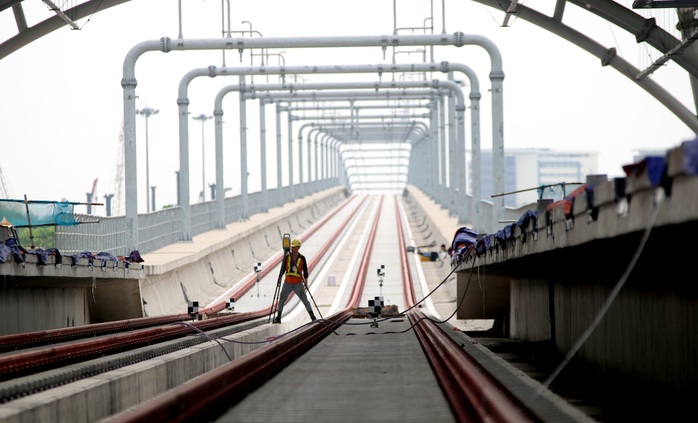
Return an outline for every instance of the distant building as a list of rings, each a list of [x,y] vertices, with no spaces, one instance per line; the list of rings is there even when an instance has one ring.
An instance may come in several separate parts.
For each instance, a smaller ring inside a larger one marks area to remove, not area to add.
[[[504,196],[504,204],[508,207],[517,208],[534,202],[539,199],[539,192],[535,189],[545,185],[564,183],[585,182],[586,175],[598,173],[598,152],[584,151],[567,151],[547,149],[507,149],[505,153],[504,161],[505,175],[505,192],[529,190]],[[493,179],[492,150],[482,150],[481,155],[481,168],[482,198],[487,201],[493,201]],[[566,194],[576,189],[579,185],[566,186]],[[472,181],[472,168],[469,163],[469,185]],[[543,198],[551,198],[551,193],[547,191]],[[560,198],[562,198],[561,186],[557,191]]]

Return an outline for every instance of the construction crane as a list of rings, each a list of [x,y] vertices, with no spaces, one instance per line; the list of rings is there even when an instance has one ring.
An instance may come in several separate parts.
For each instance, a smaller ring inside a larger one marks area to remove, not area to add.
[[[87,214],[90,215],[92,214],[92,206],[93,202],[96,197],[97,193],[97,188],[98,178],[95,178],[93,182],[91,192],[87,193]]]

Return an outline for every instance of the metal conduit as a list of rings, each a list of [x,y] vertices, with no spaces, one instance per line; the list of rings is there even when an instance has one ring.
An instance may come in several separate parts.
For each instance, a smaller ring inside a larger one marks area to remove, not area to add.
[[[216,121],[216,153],[222,157],[223,139],[222,125],[223,119],[222,100],[227,93],[245,88],[245,83],[226,87],[220,90],[215,100],[214,115],[219,118]],[[241,161],[246,163],[247,159],[246,150],[246,124],[244,115],[243,96],[241,96],[241,120],[240,124],[241,156]],[[293,200],[293,150],[291,146],[289,149],[289,187],[291,191],[291,197],[286,200]],[[249,216],[249,202],[245,201],[248,195],[245,188],[241,193],[243,208],[243,217]],[[221,166],[216,169],[216,180],[217,185],[224,186],[223,167]],[[216,209],[218,214],[217,221],[225,221],[224,206],[217,206]],[[289,112],[288,138],[290,144],[292,141],[292,115]],[[241,184],[247,186],[247,175],[245,171],[241,173]],[[184,227],[192,224],[183,218],[181,223],[184,231]],[[299,182],[300,195],[304,195],[302,181]],[[302,161],[299,161],[300,168],[299,170],[301,179],[303,174]],[[281,135],[277,133],[277,148],[279,148]],[[224,196],[220,196],[215,200],[223,204]],[[183,192],[188,184],[183,181]],[[277,126],[281,118],[277,116]],[[282,108],[277,103],[277,110]],[[299,156],[303,157],[302,150]],[[279,157],[277,164],[281,162]],[[180,117],[180,124],[182,124],[182,120]],[[275,86],[279,84],[269,84]],[[302,144],[298,147],[302,149]],[[277,174],[281,174],[280,169]]]
[[[445,34],[435,35],[404,35],[352,37],[325,37],[244,39],[240,38],[186,40],[181,38],[177,40],[175,50],[202,50],[237,49],[241,51],[247,48],[291,48],[380,46],[385,51],[388,45],[396,46],[419,45],[450,45],[460,47],[467,44],[477,45],[485,49],[490,56],[491,68],[490,76],[493,82],[493,110],[497,110],[493,120],[493,130],[494,144],[503,146],[502,117],[502,82],[504,77],[501,56],[496,46],[487,38],[476,35],[467,35],[459,32],[449,36]],[[137,84],[135,73],[135,64],[141,55],[150,51],[168,52],[173,50],[172,40],[167,36],[157,41],[152,40],[139,43],[130,50],[124,61],[122,84],[124,91],[124,144],[126,163],[125,170],[126,192],[126,253],[131,249],[138,249],[137,186],[135,112],[135,88]],[[189,198],[187,191],[185,201],[180,201],[183,220],[189,222],[184,224],[183,238],[191,240]],[[188,154],[184,157],[180,157],[180,180],[189,180],[188,168],[185,162],[188,158]],[[184,124],[180,123],[180,151],[188,151],[184,145],[183,134],[188,134],[188,123],[185,119]],[[177,101],[180,105],[186,107],[188,101]]]

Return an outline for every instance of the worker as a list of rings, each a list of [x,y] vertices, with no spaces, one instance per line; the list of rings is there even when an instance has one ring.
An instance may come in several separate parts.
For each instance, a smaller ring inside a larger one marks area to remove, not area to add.
[[[287,253],[282,261],[279,276],[279,280],[284,273],[285,275],[284,283],[280,295],[277,316],[272,323],[281,323],[281,318],[284,304],[291,292],[295,293],[303,303],[312,321],[316,320],[313,310],[304,290],[307,286],[308,271],[306,258],[298,252],[302,244],[299,239],[294,239],[291,243],[291,251]]]
[[[444,261],[450,256],[445,244],[441,244],[439,253],[438,254],[438,261],[444,262],[442,261]]]
[[[436,252],[431,252],[418,250],[418,254],[423,257],[422,261],[439,261],[443,262],[449,255],[445,244],[441,244],[440,251]]]

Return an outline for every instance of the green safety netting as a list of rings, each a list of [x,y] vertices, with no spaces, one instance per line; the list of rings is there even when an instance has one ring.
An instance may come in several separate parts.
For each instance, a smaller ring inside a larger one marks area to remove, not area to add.
[[[79,203],[50,201],[42,201],[6,199],[0,199],[0,221],[5,220],[15,227],[44,226],[52,225],[69,226],[81,223],[76,221],[74,215],[74,205]]]

